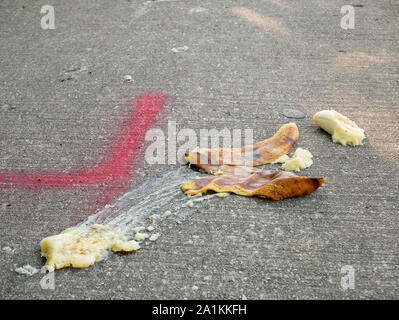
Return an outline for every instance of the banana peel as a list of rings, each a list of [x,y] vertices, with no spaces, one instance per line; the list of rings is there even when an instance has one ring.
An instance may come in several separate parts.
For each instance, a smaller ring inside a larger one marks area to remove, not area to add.
[[[188,182],[181,187],[182,191],[188,195],[194,195],[200,193],[205,193],[209,191],[229,193],[233,193],[241,196],[267,198],[273,200],[281,200],[287,198],[301,196],[309,194],[313,192],[323,184],[325,180],[324,178],[317,178],[301,177],[289,172],[270,172],[248,167],[236,166],[227,166],[220,167],[226,173],[219,175],[201,178]]]
[[[252,145],[248,145],[241,148],[234,148],[230,149],[226,148],[206,149],[200,149],[198,148],[185,154],[185,160],[202,171],[208,173],[214,174],[219,170],[221,165],[243,166],[247,166],[251,167],[271,163],[281,156],[289,154],[299,137],[299,132],[295,123],[289,123],[284,125],[270,138],[256,143]]]
[[[270,138],[251,145],[233,149],[220,148],[216,149],[196,149],[186,154],[185,159],[192,165],[207,173],[214,174],[215,176],[201,178],[185,183],[181,188],[184,193],[188,195],[194,195],[200,193],[205,193],[211,191],[219,193],[234,193],[241,196],[266,198],[274,200],[281,200],[287,198],[306,195],[312,193],[325,182],[325,178],[317,178],[301,177],[289,172],[275,172],[265,171],[254,168],[256,166],[271,163],[290,152],[297,141],[299,137],[299,132],[295,123],[289,123],[284,125]]]

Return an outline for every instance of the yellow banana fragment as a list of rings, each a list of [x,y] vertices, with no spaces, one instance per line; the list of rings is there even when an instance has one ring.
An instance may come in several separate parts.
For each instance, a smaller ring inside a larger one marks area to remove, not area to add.
[[[312,160],[313,156],[308,150],[300,148],[298,148],[295,152],[292,158],[281,160],[283,164],[282,164],[281,168],[286,171],[294,171],[298,172],[302,169],[305,169],[309,167],[313,164]]]
[[[115,231],[109,230],[104,225],[94,225],[91,227],[77,227],[68,229],[60,234],[48,237],[41,241],[41,248],[42,256],[47,259],[46,266],[50,272],[59,269],[67,267],[80,268],[86,268],[92,265],[97,261],[101,259],[107,250],[111,249],[115,252],[130,252],[138,250],[141,246],[134,240],[127,240],[126,237],[122,236]]]
[[[315,123],[321,128],[327,132],[332,135],[333,142],[342,144],[343,145],[349,145],[354,146],[361,145],[363,140],[366,138],[364,132],[364,130],[358,127],[357,124],[345,116],[339,113],[334,110],[324,110],[316,113],[313,117]]]

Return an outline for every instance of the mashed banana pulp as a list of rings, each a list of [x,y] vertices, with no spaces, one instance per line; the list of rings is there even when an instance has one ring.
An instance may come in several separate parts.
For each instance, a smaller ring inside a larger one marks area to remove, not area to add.
[[[47,258],[46,266],[49,272],[66,267],[81,268],[85,268],[92,265],[103,257],[107,250],[111,249],[115,252],[130,252],[138,250],[141,246],[134,240],[127,240],[126,237],[113,230],[108,230],[104,225],[94,225],[91,227],[77,227],[68,229],[60,234],[48,237],[41,241],[41,246],[42,256]]]

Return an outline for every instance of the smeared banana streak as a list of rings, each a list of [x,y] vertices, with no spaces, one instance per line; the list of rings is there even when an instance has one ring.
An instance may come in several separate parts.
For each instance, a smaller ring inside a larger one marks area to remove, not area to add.
[[[158,178],[154,178],[127,192],[117,200],[97,212],[75,227],[70,228],[59,234],[45,238],[41,242],[42,256],[47,259],[46,264],[47,269],[51,271],[67,267],[80,268],[86,268],[107,257],[109,252],[133,252],[157,240],[159,236],[178,223],[184,220],[186,216],[192,213],[193,209],[185,205],[188,198],[178,191],[183,182],[194,178],[198,173],[186,167],[175,169]],[[194,207],[205,207],[210,199],[215,199],[220,197],[196,196],[192,198]],[[150,219],[150,217],[157,215],[158,219]]]
[[[355,146],[360,145],[365,138],[364,130],[358,127],[357,124],[345,116],[339,113],[334,110],[324,110],[316,113],[313,117],[315,123],[321,128],[327,132],[332,135],[333,142],[342,144],[343,145],[348,145]]]
[[[299,136],[299,132],[295,123],[289,123],[284,125],[270,138],[256,143],[252,145],[248,145],[241,148],[237,148],[229,149],[225,148],[209,149],[200,149],[198,148],[186,154],[185,159],[192,165],[207,173],[218,174],[221,165],[248,166],[256,166],[270,163],[277,159],[281,156],[289,153],[297,141]]]
[[[264,198],[275,200],[281,200],[287,198],[306,195],[311,193],[323,184],[325,180],[324,178],[315,178],[301,177],[289,172],[276,172],[264,171],[253,168],[245,167],[238,167],[226,168],[229,166],[224,166],[223,169],[226,172],[234,172],[234,174],[226,174],[215,176],[201,178],[187,183],[182,186],[182,191],[186,194],[194,195],[198,193],[204,193],[209,191],[234,193],[238,195],[250,197],[254,196]]]
[[[182,219],[194,207],[204,205],[210,198],[221,198],[230,193],[246,196],[254,196],[276,200],[309,194],[323,184],[325,178],[305,178],[286,172],[271,173],[253,168],[253,166],[270,163],[289,153],[298,139],[299,133],[296,124],[290,123],[281,127],[273,137],[255,144],[236,149],[199,149],[186,154],[186,160],[206,173],[211,173],[215,176],[201,178],[184,184],[181,188],[185,194],[196,196],[191,200],[187,201],[182,193],[176,192],[184,181],[192,180],[197,173],[187,168],[182,168],[169,172],[160,178],[152,179],[126,193],[114,202],[88,218],[78,226],[68,229],[60,234],[48,237],[41,241],[42,256],[47,259],[46,265],[49,271],[66,267],[85,268],[106,257],[107,252],[133,252],[148,244],[148,241],[156,241],[162,233],[157,232],[171,227]],[[208,191],[216,191],[216,195],[201,196]],[[154,232],[150,234],[143,231]]]

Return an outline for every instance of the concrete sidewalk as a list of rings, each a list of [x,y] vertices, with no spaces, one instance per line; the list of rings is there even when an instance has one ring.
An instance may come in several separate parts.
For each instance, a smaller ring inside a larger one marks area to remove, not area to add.
[[[44,290],[40,288],[41,273],[28,277],[14,272],[15,267],[28,263],[40,269],[46,261],[40,257],[40,240],[76,224],[92,214],[111,197],[180,165],[149,165],[144,160],[144,144],[132,167],[129,182],[110,186],[106,183],[76,188],[20,188],[0,184],[0,298],[8,299],[242,299],[340,299],[355,298],[398,299],[398,233],[399,144],[397,140],[399,125],[399,3],[393,0],[379,2],[362,0],[355,3],[355,29],[340,28],[342,0],[192,1],[91,1],[5,1],[0,3],[0,173],[59,172],[89,168],[102,163],[131,111],[130,99],[144,93],[159,92],[170,98],[153,126],[167,131],[168,121],[176,121],[178,129],[252,129],[256,141],[270,137],[279,125],[292,121],[280,113],[285,108],[300,109],[307,116],[296,121],[300,132],[298,147],[309,149],[314,154],[314,164],[300,175],[326,178],[326,184],[309,196],[275,202],[235,196],[211,204],[206,210],[200,209],[148,247],[134,254],[116,255],[85,270],[65,269],[55,272],[55,290]],[[332,143],[331,137],[313,125],[312,114],[321,109],[334,109],[348,116],[366,130],[367,140],[363,146],[352,148]],[[55,30],[41,29],[41,6],[51,4],[55,10]],[[350,265],[355,271],[355,289],[342,290],[341,267]],[[188,51],[173,53],[171,48],[189,46]],[[124,75],[132,75],[132,81],[123,81]]]

